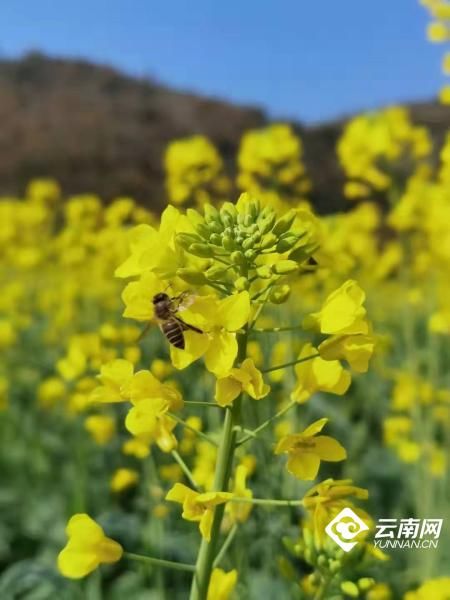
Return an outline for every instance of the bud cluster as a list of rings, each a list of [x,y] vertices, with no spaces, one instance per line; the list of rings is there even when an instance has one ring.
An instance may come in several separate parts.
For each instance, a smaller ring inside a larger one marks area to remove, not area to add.
[[[296,209],[291,209],[280,217],[271,206],[261,207],[260,202],[243,193],[237,205],[227,202],[218,210],[210,204],[205,205],[203,215],[193,209],[186,212],[196,233],[179,233],[176,242],[187,252],[197,257],[208,259],[204,270],[200,271],[189,268],[179,269],[176,274],[190,283],[204,284],[217,282],[240,291],[248,289],[253,284],[261,286],[261,280],[274,284],[283,276],[298,273],[304,263],[308,261],[312,253],[317,247],[311,240],[310,234],[302,226]],[[287,299],[286,286],[279,286],[273,290],[271,301],[279,301]]]
[[[287,538],[283,540],[284,545],[291,555],[302,560],[315,570],[307,576],[308,582],[308,588],[312,591],[326,586],[329,598],[337,598],[347,597],[364,598],[366,593],[375,585],[375,580],[366,574],[373,570],[373,561],[364,543],[357,547],[352,552],[347,554],[333,543],[318,544],[312,531],[307,526],[301,529],[301,537],[295,541]]]

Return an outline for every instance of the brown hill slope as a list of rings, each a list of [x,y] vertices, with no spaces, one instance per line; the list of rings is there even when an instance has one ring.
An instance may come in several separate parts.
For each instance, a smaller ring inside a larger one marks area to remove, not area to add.
[[[29,179],[39,176],[51,176],[58,179],[67,193],[95,192],[107,199],[122,194],[130,195],[147,205],[157,208],[164,204],[162,157],[167,142],[177,137],[198,133],[208,135],[222,152],[231,173],[233,160],[242,133],[247,129],[263,125],[269,120],[261,110],[174,91],[150,81],[130,77],[108,67],[94,65],[83,61],[52,59],[39,54],[32,54],[16,61],[0,61],[0,194],[20,193]],[[309,128],[294,124],[304,139],[307,163],[315,185],[313,200],[318,210],[327,212],[343,206],[340,190],[341,174],[334,153],[335,144],[342,127],[342,121]],[[450,110],[433,103],[411,106],[414,119],[431,127],[434,136],[439,139],[450,125]]]

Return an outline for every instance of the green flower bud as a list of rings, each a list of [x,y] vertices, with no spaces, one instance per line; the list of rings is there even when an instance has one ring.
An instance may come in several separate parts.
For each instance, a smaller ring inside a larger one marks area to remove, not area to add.
[[[204,207],[204,212],[205,220],[208,224],[218,222],[219,220],[219,213],[217,209],[211,204],[205,204]]]
[[[238,214],[235,204],[231,202],[227,201],[222,206],[220,212],[227,212],[232,218],[234,222],[237,218]]]
[[[369,590],[374,586],[375,582],[374,578],[365,577],[358,580],[357,584],[360,590],[364,591],[364,592]]]
[[[236,245],[234,239],[232,238],[228,235],[224,234],[222,237],[222,245],[225,250],[231,251],[235,249]]]
[[[314,538],[313,534],[310,529],[304,527],[303,532],[303,538],[305,542],[305,545],[309,547],[314,547]]]
[[[258,200],[251,200],[248,204],[247,206],[248,212],[251,216],[253,220],[256,220],[260,211],[260,205]]]
[[[248,214],[246,215],[245,215],[243,223],[245,227],[249,227],[252,225],[253,221],[252,216]]]
[[[317,562],[318,566],[323,568],[329,565],[326,557],[324,554],[320,554],[318,557]]]
[[[341,583],[340,587],[343,593],[348,596],[353,598],[357,598],[359,595],[359,590],[355,583],[354,583],[350,581],[345,581]]]
[[[286,213],[278,220],[274,226],[273,231],[274,234],[279,236],[283,234],[289,230],[295,220],[297,212],[295,209],[291,209]]]
[[[245,238],[240,234],[238,234],[235,239],[235,240],[238,245],[242,245],[243,243]]]
[[[244,250],[247,250],[253,247],[253,238],[251,237],[246,239],[242,242],[242,246]]]
[[[299,267],[295,261],[291,260],[281,260],[273,265],[272,269],[275,274],[283,275],[292,273],[297,271]]]
[[[295,246],[299,239],[298,235],[291,233],[287,233],[283,238],[278,241],[276,249],[278,253],[282,253],[286,252],[290,250]]]
[[[203,257],[209,257],[213,256],[213,252],[211,246],[205,243],[194,243],[189,246],[188,251],[192,254],[196,256]]]
[[[222,210],[220,214],[221,221],[225,227],[232,227],[234,223],[232,216],[229,213]]]
[[[329,569],[331,573],[335,573],[339,572],[342,568],[342,563],[338,560],[330,560],[329,565]]]
[[[207,283],[204,273],[200,271],[190,268],[180,268],[176,271],[176,275],[182,279],[189,284],[194,285],[202,285]]]
[[[205,273],[206,277],[212,281],[217,280],[221,280],[225,277],[227,272],[227,268],[222,266],[211,266]]]
[[[250,284],[247,278],[245,277],[239,277],[234,283],[235,289],[239,291],[244,291],[249,289]]]
[[[274,246],[277,242],[277,237],[272,233],[267,233],[262,237],[261,242],[261,249],[263,250],[268,249]]]
[[[186,212],[187,216],[191,222],[194,226],[194,227],[201,223],[204,223],[204,219],[202,215],[198,212],[192,208],[188,208]]]
[[[304,549],[304,544],[300,541],[296,544],[295,544],[292,550],[295,556],[299,557],[302,556]]]
[[[251,261],[255,258],[256,254],[256,253],[253,249],[249,249],[244,252],[244,254],[245,258],[249,261]]]
[[[305,244],[305,245],[295,249],[290,253],[289,258],[295,261],[300,264],[306,260],[318,249],[318,245]]]
[[[274,225],[276,220],[276,216],[274,212],[267,217],[259,222],[258,221],[258,226],[261,233],[262,234],[269,233],[267,232],[271,231]]]
[[[261,240],[261,235],[259,231],[258,231],[251,233],[251,238],[253,242],[253,246],[254,245],[258,244]],[[268,235],[270,235],[269,233]]]
[[[275,215],[275,214],[273,210],[270,206],[266,206],[260,211],[257,219],[258,223],[264,220],[269,216],[271,215]]]
[[[221,233],[223,231],[223,227],[221,223],[218,221],[212,221],[208,222],[208,228],[210,232],[217,234]]]
[[[217,246],[221,246],[222,244],[222,237],[221,235],[217,233],[213,233],[211,236],[209,242]]]
[[[272,276],[272,271],[271,267],[267,265],[263,265],[263,266],[256,268],[256,272],[259,278],[266,279],[270,279]]]
[[[194,234],[182,233],[180,233],[176,236],[176,240],[179,245],[183,248],[187,250],[189,246],[195,243],[201,242],[201,238]]]
[[[211,233],[207,225],[203,223],[199,223],[195,228],[197,233],[205,240],[209,240],[210,235]]]
[[[281,304],[285,302],[289,297],[291,290],[289,285],[283,285],[274,287],[270,294],[269,299],[271,303],[276,304]]]
[[[235,264],[241,265],[246,263],[245,258],[242,252],[240,251],[233,251],[230,257],[232,262]]]

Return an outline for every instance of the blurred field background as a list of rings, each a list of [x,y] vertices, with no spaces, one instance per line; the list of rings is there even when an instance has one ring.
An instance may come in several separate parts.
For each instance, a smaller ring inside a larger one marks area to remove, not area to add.
[[[253,441],[239,455],[256,497],[302,498],[309,486],[291,478],[270,451],[273,441],[323,416],[330,417],[330,431],[348,449],[346,462],[321,467],[320,477],[349,478],[370,492],[363,508],[374,518],[444,518],[444,525],[437,550],[389,550],[389,559],[360,572],[358,565],[346,565],[345,579],[354,582],[370,576],[377,584],[357,594],[368,600],[447,598],[450,593],[450,469],[449,290],[450,256],[450,94],[444,84],[437,100],[440,59],[446,76],[450,71],[448,54],[426,42],[426,26],[430,41],[450,41],[450,9],[446,2],[429,2],[429,12],[419,5],[411,18],[405,7],[405,28],[412,18],[419,34],[414,42],[427,59],[419,60],[415,90],[406,82],[402,99],[386,78],[385,101],[367,95],[358,113],[350,103],[302,122],[302,92],[297,90],[298,119],[293,118],[268,95],[265,109],[178,89],[124,69],[87,60],[69,46],[64,59],[48,55],[32,33],[25,56],[0,59],[0,354],[0,598],[7,600],[149,599],[188,598],[189,576],[123,561],[76,583],[63,578],[55,568],[56,555],[65,543],[64,526],[74,512],[88,512],[129,551],[194,563],[198,542],[197,528],[180,521],[178,510],[164,501],[165,492],[184,476],[177,461],[154,443],[134,443],[123,424],[125,411],[122,405],[93,405],[91,397],[101,365],[120,356],[181,390],[186,400],[211,401],[215,383],[198,362],[181,372],[172,366],[166,341],[156,327],[138,344],[142,324],[122,317],[124,281],[113,275],[129,255],[130,232],[136,225],[160,226],[160,214],[170,204],[182,210],[209,202],[217,206],[246,190],[280,213],[293,207],[314,214],[315,234],[320,243],[313,272],[289,280],[290,299],[266,310],[263,325],[298,326],[308,314],[319,309],[326,296],[348,279],[356,279],[367,294],[366,306],[377,342],[368,373],[353,373],[350,389],[342,398],[320,391],[306,404],[265,431],[267,446]],[[297,510],[256,509],[239,529],[224,565],[240,572],[234,598],[316,598],[308,578],[312,568],[298,550],[300,514]],[[294,360],[307,336],[289,332],[251,337],[249,354],[260,369]],[[177,427],[178,450],[200,483],[209,490],[215,462],[214,451],[192,429]],[[246,414],[252,428],[271,417],[295,389],[298,374],[293,368],[267,375],[274,394]],[[220,429],[219,412],[198,408],[189,411],[190,427],[214,434]],[[355,32],[366,15],[342,7]],[[381,3],[377,14],[388,20],[387,3]],[[333,13],[324,16],[325,29],[331,28]],[[330,46],[316,59],[325,63]],[[407,47],[412,33],[399,36]],[[409,58],[414,73],[418,54]],[[114,2],[114,11],[126,9]],[[183,63],[182,53],[172,59]]]

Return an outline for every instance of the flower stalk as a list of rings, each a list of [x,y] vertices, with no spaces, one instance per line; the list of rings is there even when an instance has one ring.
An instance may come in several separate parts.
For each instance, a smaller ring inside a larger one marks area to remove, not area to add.
[[[216,553],[217,544],[224,512],[224,505],[220,505],[215,508],[211,532],[211,537],[210,541],[202,539],[197,558],[196,566],[191,588],[190,600],[206,600],[212,571]],[[239,397],[234,403],[232,408],[226,407],[221,440],[218,451],[213,490],[218,491],[227,491],[234,454],[236,447],[236,431],[234,427],[240,422],[241,402]],[[236,359],[237,365],[245,359],[247,346],[247,329],[238,338],[238,354]]]

